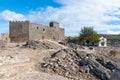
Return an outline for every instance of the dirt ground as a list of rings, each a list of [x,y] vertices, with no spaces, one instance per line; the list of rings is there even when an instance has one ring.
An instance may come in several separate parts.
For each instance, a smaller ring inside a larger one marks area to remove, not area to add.
[[[21,48],[21,46],[25,43],[10,43],[8,44],[7,44],[6,48],[0,50],[0,80],[68,80],[68,79],[57,75],[49,74],[41,72],[40,73],[39,67],[39,63],[41,63],[42,62],[44,57],[49,56],[51,55],[49,54],[56,50],[51,49],[47,50],[36,50],[25,48]]]
[[[64,77],[58,75],[45,73],[44,72],[40,72],[39,68],[40,64],[41,63],[42,63],[44,58],[47,57],[48,57],[54,52],[58,51],[60,49],[53,49],[39,50],[35,49],[25,48],[21,47],[26,43],[11,43],[7,44],[6,48],[0,49],[0,80],[71,80]],[[119,63],[120,59],[120,48],[116,48],[108,47],[106,48],[94,48],[94,50],[88,50],[88,48],[87,48],[83,50],[80,51],[84,51],[96,54],[98,56],[106,57]],[[113,49],[116,49],[118,51],[118,55],[114,57],[109,55],[109,51]],[[69,48],[65,46],[64,46],[52,41],[48,41],[59,46],[63,48]]]

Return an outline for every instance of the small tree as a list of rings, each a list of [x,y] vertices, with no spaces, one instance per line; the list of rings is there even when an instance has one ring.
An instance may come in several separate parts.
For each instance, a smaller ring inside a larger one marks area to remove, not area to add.
[[[97,32],[93,30],[93,27],[83,27],[80,32],[79,38],[80,42],[84,44],[87,43],[87,45],[91,43],[92,45],[96,45],[94,44],[99,42],[99,37],[100,37],[98,33],[97,35]]]

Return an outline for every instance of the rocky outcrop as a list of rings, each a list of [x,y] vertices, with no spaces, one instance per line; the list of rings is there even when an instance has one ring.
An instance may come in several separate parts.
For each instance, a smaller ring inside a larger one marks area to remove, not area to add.
[[[62,47],[60,46],[56,45],[52,43],[45,41],[27,41],[25,45],[23,45],[23,47],[35,49],[58,49]]]
[[[105,60],[107,59],[97,57],[93,54],[89,54],[85,52],[81,51],[79,51],[71,49],[62,49],[52,54],[51,57],[47,58],[44,59],[44,63],[41,63],[41,70],[45,72],[54,73],[56,73],[63,76],[77,80],[83,79],[96,80],[96,79],[99,80],[99,79],[102,80],[108,80],[110,77],[111,72],[116,69],[120,68],[120,65],[116,63],[109,60]]]
[[[59,44],[67,46],[70,48],[77,49],[78,47],[83,48],[79,45],[71,42],[65,41],[60,41]]]

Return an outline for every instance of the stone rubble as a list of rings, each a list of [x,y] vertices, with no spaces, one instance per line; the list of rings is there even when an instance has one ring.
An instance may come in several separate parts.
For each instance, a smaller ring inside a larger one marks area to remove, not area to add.
[[[112,71],[120,68],[120,64],[118,65],[115,63],[108,60],[103,59],[105,58],[100,58],[94,55],[95,54],[91,54],[81,51],[77,51],[73,49],[62,49],[52,54],[51,57],[49,57],[44,59],[44,63],[43,64],[42,62],[40,67],[42,71],[49,73],[55,73],[59,75],[67,77],[71,79],[78,80],[82,79],[89,80],[108,80],[110,77],[110,73],[111,75]]]
[[[52,43],[45,41],[34,41],[30,40],[32,41],[27,41],[25,45],[22,46],[25,47],[35,49],[46,49],[44,50],[49,49],[59,49],[60,48],[61,49],[63,47],[59,46],[58,46]]]

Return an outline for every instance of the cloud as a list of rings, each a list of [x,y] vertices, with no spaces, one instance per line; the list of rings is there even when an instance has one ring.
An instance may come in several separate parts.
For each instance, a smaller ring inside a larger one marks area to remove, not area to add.
[[[19,21],[25,20],[25,16],[22,14],[16,13],[12,11],[8,10],[4,10],[4,11],[0,13],[0,19],[8,21],[11,21],[18,20],[16,21],[21,20]]]
[[[103,0],[105,1],[99,0],[53,0],[56,2],[60,4],[62,4],[62,6],[60,7],[54,8],[56,7],[49,6],[46,8],[41,8],[37,11],[29,11],[29,14],[26,15],[14,12],[15,11],[6,10],[0,13],[0,18],[1,18],[8,21],[9,20],[25,20],[27,19],[31,21],[31,22],[44,24],[48,25],[48,22],[52,21],[56,21],[60,22],[61,26],[61,27],[65,28],[66,34],[67,36],[71,36],[78,35],[80,31],[80,29],[84,26],[93,26],[95,30],[96,30],[100,33],[112,33],[116,31],[118,29],[120,29],[119,23],[120,19],[120,0]],[[118,33],[120,32],[115,32]]]

